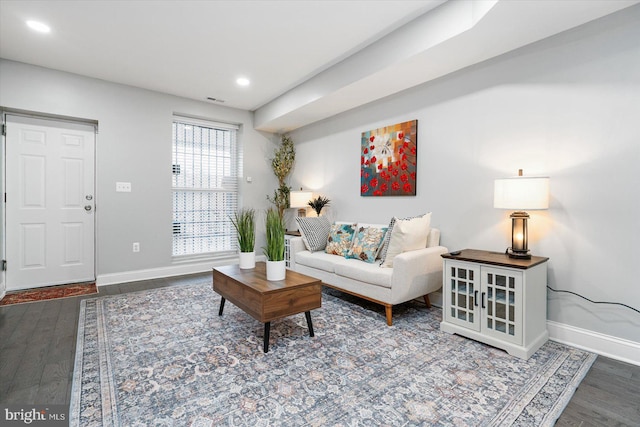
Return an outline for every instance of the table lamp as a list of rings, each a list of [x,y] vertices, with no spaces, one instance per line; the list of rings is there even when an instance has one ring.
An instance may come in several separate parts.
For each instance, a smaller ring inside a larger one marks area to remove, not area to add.
[[[298,209],[298,216],[302,217],[306,216],[306,209],[308,206],[309,199],[310,201],[312,197],[312,191],[303,191],[302,189],[298,191],[290,191],[290,208]]]
[[[510,215],[512,222],[512,246],[505,252],[512,258],[530,259],[531,255],[528,249],[528,227],[527,223],[530,216],[525,210],[537,210],[548,209],[549,199],[549,177],[524,177],[521,168],[517,177],[496,179],[494,186],[494,208],[517,210]]]
[[[298,191],[290,191],[290,209],[296,209],[296,213],[294,219],[294,225],[295,223],[295,217],[306,217],[306,209],[308,205],[308,201],[312,198],[312,191],[303,191],[302,188]],[[292,230],[297,230],[297,224]]]

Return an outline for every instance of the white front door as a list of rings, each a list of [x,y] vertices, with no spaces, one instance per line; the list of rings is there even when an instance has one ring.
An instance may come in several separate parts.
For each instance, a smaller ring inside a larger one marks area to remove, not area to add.
[[[6,291],[6,286],[4,264],[3,260],[5,260],[5,231],[4,227],[5,221],[5,204],[0,202],[0,263],[3,263],[0,266],[0,299],[4,298]],[[5,159],[4,142],[0,146],[0,194],[3,195],[5,191]]]
[[[7,290],[12,290],[89,281],[95,280],[94,261],[94,241],[95,237],[94,218],[94,170],[95,130],[92,125],[27,117],[6,115],[6,280]]]

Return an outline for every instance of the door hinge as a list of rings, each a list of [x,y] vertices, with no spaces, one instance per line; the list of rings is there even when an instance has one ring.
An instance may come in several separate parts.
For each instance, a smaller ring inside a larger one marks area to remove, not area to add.
[[[2,136],[6,136],[6,124],[2,124]]]
[[[2,271],[6,271],[7,269],[7,262],[6,260],[2,260],[1,267]]]

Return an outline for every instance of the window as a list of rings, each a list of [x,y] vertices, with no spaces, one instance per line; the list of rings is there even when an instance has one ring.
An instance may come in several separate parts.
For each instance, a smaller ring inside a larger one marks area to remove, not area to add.
[[[238,180],[241,162],[236,138],[237,126],[201,121],[174,116],[173,129],[172,182],[173,198],[173,256],[207,255],[222,256],[238,252],[236,234],[230,219],[238,206]]]

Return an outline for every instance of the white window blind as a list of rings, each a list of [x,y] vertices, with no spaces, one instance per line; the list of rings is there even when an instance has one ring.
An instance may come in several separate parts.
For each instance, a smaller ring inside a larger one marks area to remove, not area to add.
[[[236,139],[237,127],[231,125],[174,117],[173,128],[173,153],[172,157],[173,169],[173,256],[183,256],[209,254],[215,256],[221,256],[237,252],[237,237],[230,218],[238,207],[238,180],[240,164],[240,156]]]

